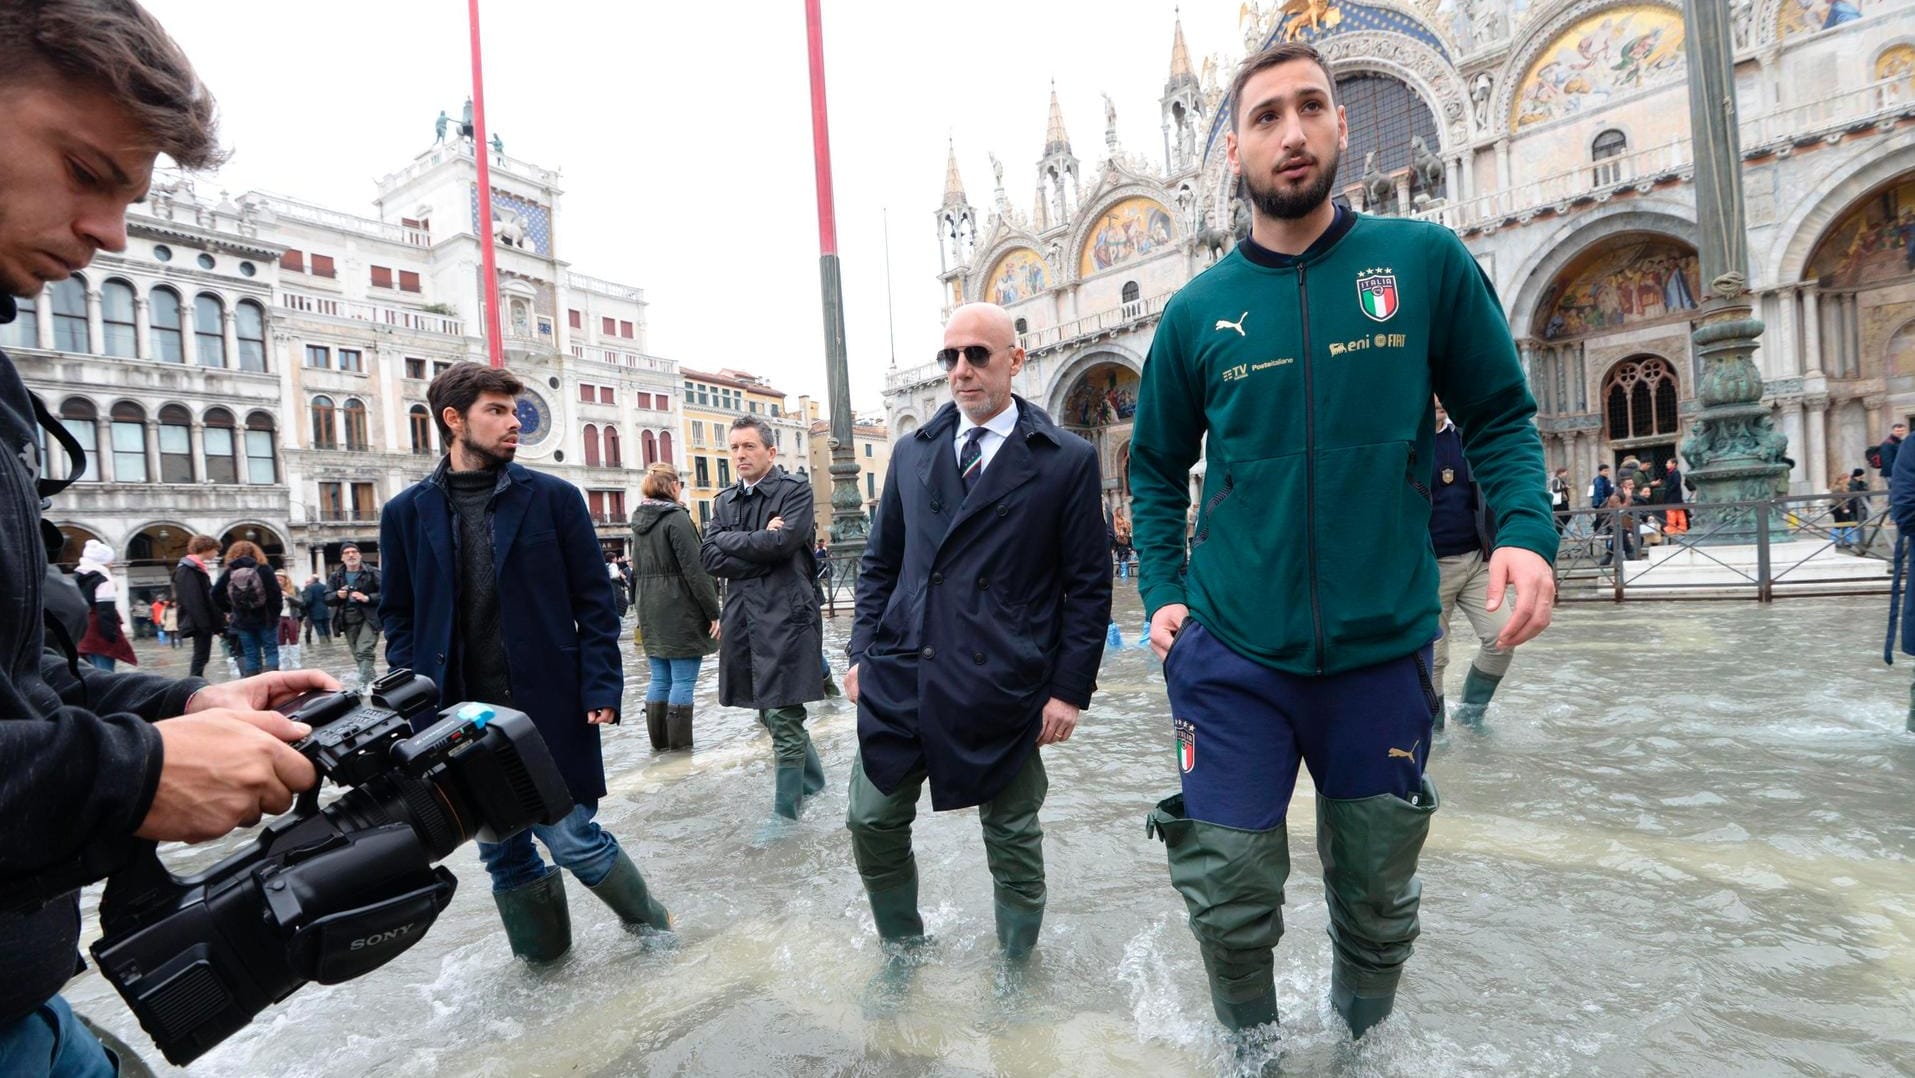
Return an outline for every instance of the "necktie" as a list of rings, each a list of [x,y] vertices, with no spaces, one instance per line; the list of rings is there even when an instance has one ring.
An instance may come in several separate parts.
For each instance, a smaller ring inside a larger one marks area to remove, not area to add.
[[[981,441],[987,429],[983,427],[974,427],[967,434],[967,439],[961,449],[958,462],[965,492],[968,495],[981,475],[983,464],[982,458]]]

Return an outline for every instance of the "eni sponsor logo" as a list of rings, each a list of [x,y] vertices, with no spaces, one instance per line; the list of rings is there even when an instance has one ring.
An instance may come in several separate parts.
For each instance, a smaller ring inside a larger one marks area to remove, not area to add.
[[[1255,373],[1294,364],[1294,357],[1280,357],[1248,364],[1238,364],[1225,369],[1221,373],[1221,379],[1226,382],[1232,382],[1244,379]]]
[[[1407,346],[1407,335],[1400,333],[1389,334],[1379,333],[1372,336],[1366,336],[1343,342],[1332,342],[1329,346],[1330,355],[1334,357],[1365,350],[1387,348],[1400,349]]]

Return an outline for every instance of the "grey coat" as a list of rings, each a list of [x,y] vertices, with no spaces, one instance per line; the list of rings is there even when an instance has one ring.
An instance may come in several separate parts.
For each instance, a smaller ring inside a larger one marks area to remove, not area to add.
[[[642,648],[647,656],[664,659],[704,657],[719,649],[719,643],[710,636],[709,625],[722,615],[716,587],[701,561],[700,541],[685,506],[646,499],[632,513],[633,548],[632,559]]]
[[[810,484],[776,467],[749,493],[740,482],[717,495],[701,548],[702,565],[714,576],[729,580],[723,606],[719,690],[722,705],[766,710],[823,699],[821,605],[812,548],[815,525]],[[785,526],[776,532],[765,527],[775,517],[782,517]]]

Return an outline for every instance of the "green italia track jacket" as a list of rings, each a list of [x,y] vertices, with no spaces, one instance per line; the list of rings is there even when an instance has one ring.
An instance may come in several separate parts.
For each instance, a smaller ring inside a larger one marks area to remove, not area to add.
[[[1455,234],[1432,223],[1358,216],[1342,237],[1283,269],[1258,265],[1238,247],[1182,289],[1166,307],[1144,368],[1130,454],[1134,528],[1146,611],[1185,602],[1194,617],[1234,651],[1282,671],[1327,675],[1401,657],[1431,642],[1437,634],[1437,569],[1428,535],[1434,392],[1462,432],[1466,457],[1495,517],[1499,545],[1525,548],[1553,561],[1556,549],[1535,410],[1502,309],[1487,278]],[[1203,451],[1207,464],[1195,530],[1186,548],[1189,472]]]

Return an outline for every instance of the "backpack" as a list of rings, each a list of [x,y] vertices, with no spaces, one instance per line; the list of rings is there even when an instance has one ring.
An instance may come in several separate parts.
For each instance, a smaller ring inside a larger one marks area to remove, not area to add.
[[[228,577],[228,596],[236,614],[253,614],[264,610],[267,606],[265,586],[260,569],[256,567],[239,567],[231,570]]]
[[[1865,459],[1869,468],[1879,471],[1883,466],[1883,459],[1880,445],[1871,445],[1865,452]]]

